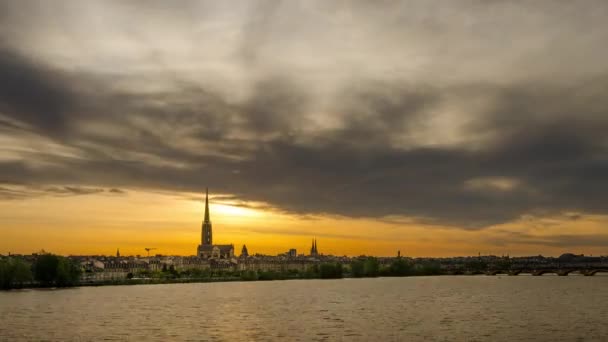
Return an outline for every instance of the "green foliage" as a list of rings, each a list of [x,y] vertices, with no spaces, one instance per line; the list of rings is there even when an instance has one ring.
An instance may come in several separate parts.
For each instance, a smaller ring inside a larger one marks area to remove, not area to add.
[[[399,257],[393,260],[391,264],[387,266],[381,266],[377,258],[372,257],[361,258],[353,259],[350,266],[350,277],[366,277],[389,276],[396,276],[396,277],[417,275],[414,265],[408,259]],[[431,272],[431,269],[427,270],[425,265],[423,273]]]
[[[325,263],[320,265],[319,270],[319,274],[320,278],[325,279],[333,279],[342,278],[343,274],[343,268],[341,263],[337,262],[335,263]]]
[[[426,262],[424,263],[419,263],[415,265],[414,274],[417,275],[438,275],[442,274],[442,272],[439,264],[438,263],[430,262]]]
[[[57,274],[57,269],[59,261],[59,257],[55,255],[49,254],[43,254],[38,256],[33,266],[34,272],[34,279],[44,286],[49,286],[53,284]]]
[[[195,268],[192,268],[182,271],[182,275],[188,278],[199,279],[205,278],[209,278],[210,276],[210,271],[206,269]]]
[[[380,265],[376,257],[367,257],[365,258],[361,258],[353,259],[350,266],[350,276],[357,278],[360,277],[376,277],[380,275],[384,275],[388,275],[388,270],[382,270],[382,274],[381,273]]]
[[[163,271],[164,275],[162,275],[166,278],[174,279],[179,278],[180,274],[179,273],[175,268],[174,265],[170,265],[168,269],[165,271]],[[165,269],[166,269],[166,267],[162,267]],[[166,266],[165,264],[164,266]]]
[[[272,270],[266,271],[258,270],[257,275],[258,273],[258,280],[282,280],[287,278],[287,275],[281,272],[279,272]]]
[[[511,268],[512,264],[511,260],[507,258],[508,259],[502,259],[495,263],[494,267],[498,269],[505,270],[507,270]]]
[[[142,270],[137,272],[137,276],[140,278],[150,278],[152,276],[152,272],[148,270]]]
[[[34,279],[39,282],[43,286],[56,286],[60,287],[71,286],[78,284],[80,278],[81,270],[76,264],[67,258],[51,254],[43,254],[38,256],[33,266],[34,270]]]
[[[271,280],[275,280],[276,278],[275,272],[273,271],[268,271],[258,270],[257,275],[258,273],[258,280],[267,280],[265,281]]]
[[[472,270],[474,273],[477,272],[482,272],[486,270],[488,266],[486,262],[480,259],[475,258],[475,259],[469,261],[468,264],[468,268]]]
[[[32,282],[33,278],[31,267],[31,265],[23,260],[19,259],[15,259],[12,265],[13,271],[13,278],[14,282],[18,287],[22,287],[24,283]]]
[[[319,278],[320,274],[320,268],[318,264],[313,264],[312,266],[308,267],[305,273],[307,278]]]
[[[365,276],[368,277],[375,277],[379,275],[379,263],[376,257],[369,257],[364,261],[363,266],[363,271]]]
[[[249,271],[245,271],[241,272],[240,277],[241,280],[248,281],[253,281],[258,280],[258,275],[256,271],[252,270],[247,270]]]
[[[383,277],[389,277],[394,275],[391,272],[390,266],[387,266],[381,265],[378,272],[378,276]]]
[[[351,267],[351,276],[356,278],[365,276],[364,269],[364,261],[360,259],[355,259],[357,260],[353,260],[350,267]]]
[[[0,289],[22,288],[24,284],[32,281],[31,265],[20,259],[10,257],[5,259],[0,259]]]
[[[394,276],[407,276],[412,275],[412,268],[409,262],[402,258],[397,258],[396,260],[392,262],[388,270],[389,270],[389,275]]]

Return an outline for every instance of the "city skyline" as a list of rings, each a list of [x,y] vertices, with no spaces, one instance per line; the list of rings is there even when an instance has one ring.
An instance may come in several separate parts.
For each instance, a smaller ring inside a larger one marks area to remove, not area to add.
[[[304,2],[254,1],[239,4],[189,0],[179,4],[129,1],[82,2],[78,1],[40,2],[24,1],[0,3],[0,253],[31,253],[43,249],[62,254],[113,254],[118,247],[123,255],[143,254],[144,247],[156,247],[161,254],[192,255],[200,239],[200,212],[206,186],[210,187],[216,244],[246,244],[251,253],[278,254],[291,248],[308,251],[311,237],[319,239],[323,253],[339,255],[417,256],[512,255],[608,254],[608,102],[607,23],[608,7],[604,1],[511,3],[466,1],[444,3],[417,1],[381,3],[308,1]]]

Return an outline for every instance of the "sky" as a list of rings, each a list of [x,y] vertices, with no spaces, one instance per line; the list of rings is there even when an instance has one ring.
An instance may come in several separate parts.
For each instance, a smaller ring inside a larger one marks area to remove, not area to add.
[[[250,1],[23,1],[0,1],[0,254],[46,251],[68,254],[143,254],[148,246],[163,254],[193,255],[200,240],[204,190],[209,186],[215,243],[234,243],[237,254],[244,243],[251,253],[277,254],[296,247],[299,253],[309,252],[311,240],[317,237],[319,252],[340,255],[381,255],[440,256],[489,254],[500,255],[559,255],[565,252],[608,255],[608,3],[602,0],[560,1]]]

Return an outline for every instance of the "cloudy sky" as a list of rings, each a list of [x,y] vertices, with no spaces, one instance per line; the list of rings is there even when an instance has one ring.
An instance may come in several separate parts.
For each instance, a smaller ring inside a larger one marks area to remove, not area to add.
[[[113,253],[118,246],[128,254],[143,254],[143,247],[158,247],[160,253],[193,254],[199,239],[204,187],[210,187],[215,240],[222,243],[247,244],[251,252],[274,253],[297,247],[303,253],[312,237],[317,237],[321,253],[356,254],[435,256],[486,253],[515,255],[577,253],[608,255],[608,3],[602,0],[552,1],[201,1],[26,1],[0,1],[0,253],[28,253],[43,249],[61,253]]]

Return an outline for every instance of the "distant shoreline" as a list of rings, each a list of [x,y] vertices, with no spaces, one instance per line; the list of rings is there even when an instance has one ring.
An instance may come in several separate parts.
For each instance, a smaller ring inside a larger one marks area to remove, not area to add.
[[[55,286],[26,286],[0,290],[6,292],[23,290],[64,289],[71,289],[81,287],[125,286],[146,285],[180,284],[197,283],[212,283],[235,282],[266,282],[296,280],[325,280],[348,279],[367,279],[390,278],[403,278],[426,277],[443,277],[447,276],[466,277],[478,276],[497,277],[506,276],[510,278],[515,276],[510,276],[507,274],[499,274],[495,275],[481,274],[446,274],[424,275],[396,276],[360,277],[323,278],[293,278],[262,280],[245,280],[239,277],[219,278],[176,279],[132,279],[92,282],[86,282],[71,286],[65,286],[61,287]],[[528,274],[532,277],[538,277]],[[556,273],[554,276],[558,276]]]
[[[348,279],[364,279],[387,278],[404,278],[430,276],[444,276],[447,274],[442,274],[440,275],[420,275],[404,276],[400,277],[394,276],[362,277],[321,278],[293,278],[262,280],[245,280],[239,277],[221,278],[208,278],[186,279],[158,279],[154,278],[144,279],[134,279],[112,280],[93,282],[85,282],[70,286],[64,286],[60,287],[56,286],[47,286],[41,285],[17,287],[9,289],[0,289],[0,291],[6,291],[6,292],[18,290],[41,289],[68,289],[82,287],[122,286],[151,285],[176,284],[201,283],[245,282],[270,282],[277,281],[300,280],[325,280]],[[483,274],[475,274],[479,275]]]

